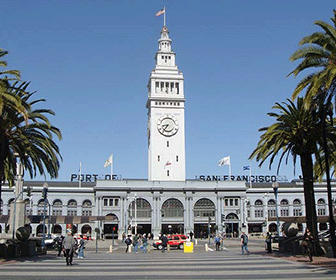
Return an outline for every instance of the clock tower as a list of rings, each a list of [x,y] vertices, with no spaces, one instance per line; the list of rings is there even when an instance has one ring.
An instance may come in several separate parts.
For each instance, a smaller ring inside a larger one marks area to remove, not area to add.
[[[175,63],[175,54],[171,48],[172,41],[169,36],[169,32],[167,27],[163,26],[160,39],[158,41],[158,50],[155,56],[155,60],[156,64],[154,70],[151,72],[148,84],[148,98],[147,102],[148,116],[148,181],[185,181],[185,144],[184,121],[184,106],[185,102],[184,95],[184,79],[183,74],[178,68]]]

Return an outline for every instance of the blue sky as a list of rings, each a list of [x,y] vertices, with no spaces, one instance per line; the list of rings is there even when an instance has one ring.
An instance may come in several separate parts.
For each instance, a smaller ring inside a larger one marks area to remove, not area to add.
[[[46,105],[57,113],[51,121],[63,131],[63,139],[59,144],[63,158],[58,180],[70,180],[70,174],[78,172],[79,162],[82,161],[83,173],[104,174],[110,172],[102,166],[112,151],[115,157],[114,170],[124,178],[147,178],[147,112],[145,107],[147,96],[146,87],[150,72],[154,66],[154,57],[162,24],[162,17],[155,17],[155,13],[162,7],[162,1],[147,0],[47,1],[1,0],[0,19],[0,47],[9,51],[7,58],[9,68],[21,70],[23,79],[31,81],[31,90],[37,90],[37,96],[48,99]],[[249,162],[248,157],[256,145],[260,136],[259,128],[272,123],[271,119],[265,115],[277,101],[285,101],[290,95],[299,79],[285,77],[295,66],[288,58],[296,50],[300,39],[318,29],[312,22],[319,20],[329,21],[336,1],[288,0],[283,1],[269,0],[252,1],[240,0],[231,1],[167,0],[167,23],[173,43],[173,49],[177,54],[177,64],[184,74],[186,102],[186,156],[187,178],[193,178],[197,175],[223,175],[228,173],[228,166],[218,167],[217,162],[221,157],[231,155],[232,174],[244,174],[241,166],[251,164],[253,174],[276,174],[276,164],[270,172],[268,165],[258,168],[256,162]],[[293,165],[282,165],[279,174],[294,179]],[[301,174],[298,167],[295,175]]]

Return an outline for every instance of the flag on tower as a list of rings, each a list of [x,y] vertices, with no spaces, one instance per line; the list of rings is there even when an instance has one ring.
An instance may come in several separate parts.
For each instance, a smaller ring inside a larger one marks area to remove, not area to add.
[[[164,8],[160,10],[156,13],[156,16],[161,16],[159,15],[165,14],[165,8]]]
[[[105,168],[109,166],[110,165],[112,165],[113,161],[113,154],[110,155],[110,156],[105,162],[104,166]]]
[[[250,170],[250,166],[248,164],[247,166],[243,166],[243,171],[249,171]]]
[[[219,160],[218,165],[218,166],[229,165],[230,165],[230,156],[226,156],[228,157],[225,157]]]

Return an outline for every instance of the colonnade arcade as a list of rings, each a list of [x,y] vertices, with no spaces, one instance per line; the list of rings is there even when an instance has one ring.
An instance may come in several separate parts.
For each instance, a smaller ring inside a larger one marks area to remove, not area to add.
[[[103,228],[105,237],[109,237],[114,227],[114,233],[118,232],[119,237],[124,231],[126,234],[135,233],[152,233],[156,235],[160,233],[188,233],[193,230],[195,237],[207,237],[210,229],[211,234],[219,230],[223,230],[221,221],[222,211],[216,207],[216,203],[212,199],[206,198],[196,198],[187,197],[184,201],[178,198],[165,198],[154,196],[152,200],[136,196],[122,199],[120,211],[111,211],[108,215],[114,214],[116,218],[114,221],[105,222],[100,225]],[[238,234],[240,221],[238,217],[235,213],[229,213],[225,215],[226,227],[226,231],[231,231],[235,230]]]

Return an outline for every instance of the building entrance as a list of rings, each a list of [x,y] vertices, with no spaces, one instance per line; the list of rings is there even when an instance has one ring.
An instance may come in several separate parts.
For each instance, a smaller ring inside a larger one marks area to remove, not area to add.
[[[227,222],[225,224],[225,229],[226,237],[238,237],[239,233],[239,224],[236,222],[231,222],[233,223]]]
[[[137,233],[140,234],[146,234],[151,233],[151,224],[137,224]],[[135,234],[135,226],[132,226],[132,234]]]
[[[208,238],[209,230],[208,225],[210,224],[206,223],[200,223],[198,224],[194,224],[194,232],[195,238]],[[212,235],[216,233],[215,225],[216,225],[215,223],[211,223],[210,226],[210,235]]]
[[[104,224],[104,229],[103,227],[104,233],[104,238],[108,239],[112,239],[113,233],[114,235],[114,239],[117,239],[118,237],[118,224]]]
[[[180,223],[182,224],[162,224],[162,234],[183,234],[184,232],[184,224]]]

